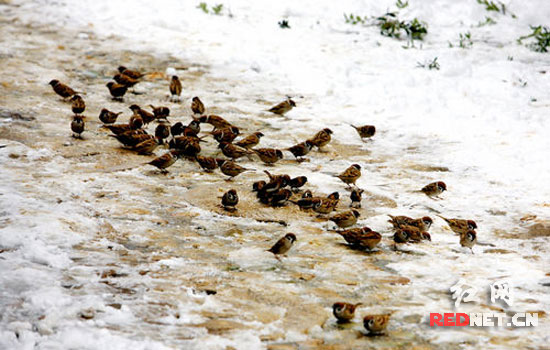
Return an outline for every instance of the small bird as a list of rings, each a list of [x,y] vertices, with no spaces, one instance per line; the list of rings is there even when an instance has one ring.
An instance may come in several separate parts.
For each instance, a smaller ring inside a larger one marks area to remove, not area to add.
[[[288,184],[292,191],[296,192],[297,191],[306,184],[308,180],[306,176],[298,176],[298,177],[291,178]]]
[[[144,124],[148,124],[155,120],[155,115],[143,109],[137,105],[135,104],[134,104],[129,107],[132,111],[135,114],[139,115],[142,119]]]
[[[431,235],[428,233],[423,231],[417,227],[408,225],[403,225],[397,230],[401,230],[405,232],[408,236],[408,241],[412,243],[416,243],[420,242],[424,240],[428,240],[431,241]]]
[[[157,139],[158,139],[160,144],[164,144],[164,139],[167,139],[170,135],[170,123],[165,120],[161,120],[155,129],[155,135]]]
[[[349,125],[355,128],[361,139],[370,138],[375,135],[376,130],[375,126],[371,125],[367,125],[361,126],[358,127],[351,124]]]
[[[310,142],[320,150],[323,147],[328,144],[331,140],[331,134],[333,133],[331,129],[327,128],[325,128],[314,135],[313,138],[309,139]]]
[[[231,189],[224,194],[222,198],[222,205],[225,210],[230,211],[235,211],[236,209],[236,205],[238,204],[239,200],[236,190],[232,189]]]
[[[358,306],[362,305],[362,303],[353,304],[349,303],[342,302],[338,302],[333,304],[332,308],[333,310],[333,314],[337,320],[338,323],[348,323],[353,319],[355,315],[355,311]]]
[[[474,220],[458,219],[450,219],[437,215],[441,218],[447,222],[452,231],[458,234],[461,234],[470,230],[474,230],[477,229],[477,225]]]
[[[231,180],[236,176],[237,176],[243,172],[248,171],[253,171],[253,169],[249,169],[242,167],[234,162],[222,159],[216,159],[217,162],[219,167],[223,174],[224,174],[230,177],[229,180]]]
[[[199,97],[193,97],[192,100],[191,108],[193,113],[201,115],[204,114],[205,110],[204,104],[202,102]]]
[[[218,166],[216,159],[211,157],[201,156],[197,154],[195,157],[201,168],[207,172],[213,172]]]
[[[137,71],[128,69],[124,66],[119,66],[118,68],[118,72],[134,79],[139,79],[143,77],[145,75]]]
[[[51,85],[55,93],[65,99],[74,95],[78,93],[77,92],[68,86],[54,79],[49,82],[49,85]]]
[[[287,150],[291,152],[295,157],[298,162],[304,161],[303,157],[309,153],[314,146],[312,142],[308,140],[305,140],[307,141],[295,145],[291,147],[286,149]]]
[[[99,119],[102,123],[107,124],[111,124],[115,123],[118,117],[123,112],[114,113],[105,108],[103,108],[100,113],[99,115]]]
[[[368,315],[363,318],[363,324],[366,330],[370,332],[368,333],[374,335],[379,335],[383,333],[383,332],[387,327],[391,314],[379,314],[377,315]]]
[[[193,158],[201,152],[200,140],[196,137],[192,136],[178,136],[169,141],[169,148],[177,149],[180,153],[180,155],[188,157]]]
[[[192,120],[186,127],[196,135],[198,135],[199,134],[201,130],[200,125],[200,121],[196,120]],[[185,129],[184,132],[185,134]]]
[[[282,255],[289,251],[289,250],[297,239],[295,234],[291,233],[288,233],[282,238],[277,241],[268,251],[272,253],[277,257],[278,255]]]
[[[260,140],[260,138],[264,136],[264,134],[260,132],[256,132],[252,134],[247,136],[235,143],[235,145],[245,148],[250,149],[254,147],[259,144]]]
[[[225,142],[221,142],[218,146],[222,151],[222,152],[225,156],[230,158],[233,160],[252,154],[254,154],[254,152],[242,147],[236,146],[230,143]]]
[[[349,227],[357,223],[357,219],[360,215],[360,214],[357,210],[353,209],[348,211],[333,215],[333,216],[329,218],[329,220],[334,222],[338,227],[343,228]]]
[[[473,230],[467,230],[469,231],[460,233],[460,245],[463,247],[471,248],[470,249],[473,255],[473,247],[477,242],[477,233]]]
[[[143,119],[137,114],[135,114],[130,117],[129,124],[130,128],[135,130],[140,129],[143,125],[144,124]]]
[[[149,138],[135,145],[132,149],[138,153],[138,154],[145,155],[151,155],[158,145],[159,144],[155,138]],[[148,135],[146,136],[150,136],[152,135]]]
[[[290,180],[290,176],[286,174],[280,175],[271,174],[269,171],[265,170],[264,171],[265,174],[268,175],[270,181],[264,186],[262,190],[266,192],[274,192],[278,190],[287,186]]]
[[[85,127],[84,116],[74,115],[71,124],[71,130],[74,132],[73,137],[78,138],[82,138],[81,134],[83,133]]]
[[[408,243],[410,238],[408,231],[403,229],[397,229],[393,236],[394,244],[394,250],[397,250],[397,244],[401,244]]]
[[[313,195],[311,191],[312,190],[306,190],[302,195],[302,199],[311,198],[313,197]]]
[[[281,150],[270,148],[261,148],[259,149],[252,149],[253,152],[266,164],[271,165],[277,162],[278,160],[283,159],[283,154]]]
[[[152,108],[155,119],[167,119],[170,114],[170,109],[167,107],[159,106],[161,107],[156,107],[152,105],[148,105]]]
[[[79,115],[83,113],[86,107],[84,99],[83,99],[80,95],[76,94],[72,96],[70,100],[72,103],[71,107],[73,112],[75,115]]]
[[[118,83],[112,82],[110,82],[106,84],[113,99],[119,101],[123,101],[123,96],[126,94],[127,90],[127,86]]]
[[[130,147],[132,148],[136,146],[140,143],[154,138],[153,136],[145,133],[141,132],[143,130],[128,130],[118,134],[108,135],[115,138],[126,147]]]
[[[217,129],[211,132],[211,133],[213,137],[218,143],[225,142],[230,143],[238,136],[240,132],[238,128],[233,126],[225,128]]]
[[[232,125],[227,121],[221,117],[216,115],[210,115],[208,116],[201,116],[201,117],[197,119],[202,123],[206,123],[212,125],[214,128],[214,130],[224,128],[231,127]]]
[[[170,127],[170,133],[173,137],[178,136],[183,134],[185,127],[182,122],[178,122],[176,123]]]
[[[165,169],[167,168],[174,164],[179,157],[179,152],[175,150],[172,150],[154,159],[150,162],[146,163],[154,166],[161,170],[161,172],[165,174],[169,172]]]
[[[280,207],[285,206],[292,194],[290,190],[282,188],[282,189],[277,190],[276,192],[272,192],[269,196],[268,202],[271,206],[276,207]]]
[[[181,97],[182,89],[182,84],[178,76],[174,75],[175,76],[172,76],[169,88],[171,95],[172,100],[177,101],[179,101]]]
[[[138,83],[140,81],[137,79],[135,79],[127,75],[123,74],[116,74],[113,78],[117,83],[125,86],[128,88],[132,87]]]
[[[350,196],[351,201],[350,206],[352,208],[361,208],[361,205],[362,195],[364,191],[363,189],[355,188],[353,189],[352,190]]]
[[[340,234],[352,248],[363,250],[366,249],[371,250],[375,248],[382,238],[381,234],[377,232],[373,231],[368,227],[361,228],[354,228],[336,232]]]
[[[314,203],[312,208],[316,213],[323,214],[328,214],[335,210],[337,205],[339,201],[339,197],[337,198],[323,198],[316,200],[315,198],[313,199]]]
[[[418,228],[422,231],[428,231],[434,221],[429,217],[425,216],[419,219],[415,219],[405,216],[396,216],[388,215],[391,219],[387,221],[391,223],[396,229],[406,225],[413,226]]]
[[[253,183],[253,187],[252,191],[254,192],[258,192],[261,191],[266,184],[266,181],[261,180]]]
[[[361,175],[361,166],[357,164],[353,164],[340,174],[335,176],[337,177],[350,187],[351,187],[350,184],[356,185],[354,184]]]
[[[447,188],[445,183],[441,181],[437,181],[439,182],[434,182],[427,185],[422,188],[421,191],[427,195],[431,197],[433,196],[437,196],[444,192]]]
[[[291,99],[290,98],[278,104],[269,109],[268,111],[278,115],[283,115],[288,112],[294,107],[296,107],[296,106],[295,102]]]

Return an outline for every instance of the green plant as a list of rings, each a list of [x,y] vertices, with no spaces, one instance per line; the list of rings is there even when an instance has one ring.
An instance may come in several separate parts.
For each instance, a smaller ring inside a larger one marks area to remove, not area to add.
[[[459,36],[459,43],[458,45],[459,47],[464,49],[472,47],[473,43],[473,42],[471,39],[471,33],[469,32],[465,32],[467,33],[460,33]],[[449,47],[452,48],[455,46],[449,41]]]
[[[406,8],[409,4],[408,1],[404,2],[401,1],[403,0],[397,0],[396,4],[396,8],[397,7],[400,9]]]
[[[213,11],[215,15],[220,15],[223,8],[223,4],[217,4],[216,6],[212,7],[212,11]]]
[[[486,17],[485,21],[480,21],[477,26],[480,27],[487,25],[493,25],[497,23],[495,20],[490,17],[486,16]]]
[[[377,18],[378,24],[382,35],[395,38],[400,38],[402,31],[406,31],[405,32],[411,40],[422,40],[427,33],[427,28],[425,24],[421,23],[418,19],[414,18],[413,20],[408,22],[400,21],[397,17],[396,13],[390,12],[382,16]]]
[[[413,21],[406,23],[404,28],[405,30],[412,40],[423,40],[423,38],[427,33],[427,28],[425,24],[421,23],[418,19],[414,18]]]
[[[417,67],[424,68],[431,70],[433,69],[438,70],[440,69],[440,66],[438,62],[437,61],[438,58],[436,56],[433,60],[424,62],[424,63],[417,62]]]
[[[203,12],[208,14],[209,10],[208,12],[208,7],[206,6],[208,6],[205,2],[201,2],[197,7],[198,8],[200,8]]]
[[[284,19],[286,20],[282,20],[278,22],[278,25],[281,27],[279,28],[286,29],[284,28],[289,29],[291,28],[289,25],[288,20]]]
[[[352,24],[352,25],[361,24],[366,24],[367,18],[365,15],[364,17],[353,15],[355,14],[351,13],[348,15],[344,13],[345,23]]]
[[[518,39],[518,43],[521,44],[523,40],[530,38],[534,38],[536,40],[526,45],[532,50],[538,52],[548,52],[548,48],[550,45],[550,28],[544,26],[538,25],[540,26],[530,26],[532,33],[525,36],[523,36]]]
[[[501,12],[502,14],[506,14],[506,8],[504,4],[498,0],[497,3],[489,0],[477,0],[478,3],[484,5],[486,10],[489,11]]]
[[[212,13],[212,14],[217,15],[221,15],[221,13],[223,9],[223,4],[218,4],[214,6],[211,9],[211,13],[210,11],[208,8],[208,4],[204,2],[202,2],[196,7],[202,10],[203,12],[207,14]]]

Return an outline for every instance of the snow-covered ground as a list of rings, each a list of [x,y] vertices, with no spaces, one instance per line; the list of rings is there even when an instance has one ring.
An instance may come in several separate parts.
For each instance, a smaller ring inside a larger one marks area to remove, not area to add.
[[[242,122],[251,117],[262,121],[274,136],[261,141],[264,148],[289,146],[324,127],[332,128],[335,140],[355,151],[348,157],[314,157],[297,171],[295,164],[284,163],[277,172],[302,172],[320,192],[345,191],[333,174],[358,161],[365,167],[358,184],[374,198],[389,198],[396,206],[379,208],[364,199],[363,206],[369,211],[362,222],[388,235],[387,214],[421,215],[475,218],[480,241],[494,244],[496,249],[476,246],[474,255],[458,250],[457,239],[438,218],[432,229],[433,245],[414,248],[415,254],[393,255],[383,265],[413,282],[389,293],[394,299],[376,298],[371,307],[397,310],[395,329],[405,329],[422,341],[449,347],[541,347],[549,342],[548,314],[542,316],[537,329],[436,330],[424,327],[419,335],[415,328],[430,312],[452,310],[448,290],[460,277],[485,290],[492,281],[507,277],[516,288],[514,311],[550,310],[548,291],[549,236],[529,237],[527,227],[535,222],[547,224],[550,216],[549,106],[550,57],[517,44],[516,39],[529,33],[529,25],[549,24],[550,4],[545,0],[505,1],[507,13],[488,12],[475,1],[409,1],[409,6],[398,11],[400,19],[418,18],[428,24],[428,36],[406,49],[407,41],[381,36],[377,27],[346,24],[343,13],[374,17],[397,9],[393,1],[226,1],[220,15],[207,14],[197,8],[199,1],[12,1],[0,6],[0,13],[19,22],[50,26],[55,31],[80,32],[79,39],[93,36],[106,43],[115,38],[125,46],[111,49],[139,51],[161,57],[167,55],[205,67],[209,79],[223,83],[198,91],[184,90],[185,99],[198,94],[209,106],[219,102],[219,114]],[[106,236],[90,244],[91,237],[106,230],[102,219],[89,213],[108,209],[116,200],[99,207],[81,200],[90,188],[80,189],[84,178],[94,188],[146,206],[154,202],[140,198],[139,185],[172,189],[169,180],[158,180],[134,169],[116,178],[125,180],[124,187],[111,182],[112,176],[74,172],[74,163],[45,146],[16,143],[0,135],[9,146],[0,151],[0,251],[0,348],[211,348],[266,348],[261,336],[281,334],[271,339],[290,343],[317,339],[344,346],[350,341],[337,330],[320,325],[304,332],[293,330],[283,321],[291,306],[283,304],[265,310],[274,320],[258,327],[258,319],[237,314],[229,317],[247,326],[227,335],[183,326],[205,322],[204,311],[235,308],[214,296],[198,295],[182,281],[181,294],[161,298],[178,311],[159,319],[154,337],[137,309],[115,300],[122,307],[108,307],[101,288],[87,293],[68,293],[85,281],[66,282],[66,276],[94,277],[92,255],[113,263],[140,283],[138,294],[143,302],[155,299],[156,281],[138,277],[140,267],[161,274],[166,268],[194,275],[188,265],[202,266],[200,258],[172,257],[137,265],[119,259],[113,251],[124,250]],[[265,290],[285,272],[266,272],[272,261],[259,246],[243,245],[226,252],[225,259],[246,272],[265,274]],[[317,267],[312,256],[324,254],[303,242],[308,257],[289,257],[289,263],[301,266],[296,273],[314,274],[328,285],[341,287],[336,277],[345,270],[335,261],[325,261]],[[243,219],[228,219],[184,200],[181,207],[195,216],[188,229],[233,223],[252,229],[259,228]],[[147,222],[124,233],[132,241],[148,245],[158,212],[152,215],[135,213],[134,221],[147,216]],[[329,315],[330,298],[322,299],[312,286],[279,284],[288,293],[305,294]],[[287,96],[294,96],[298,106],[283,118],[269,116],[263,110]],[[210,284],[229,275],[207,255],[200,276]],[[449,190],[435,201],[415,192],[428,182],[445,180]],[[374,124],[378,129],[374,139],[363,144],[349,124]],[[1,55],[15,55],[26,43],[2,41]],[[349,294],[361,299],[372,280],[360,279]],[[56,66],[36,80],[43,83],[67,73]],[[459,34],[471,33],[473,45],[465,49],[458,47]],[[416,67],[437,57],[439,71]],[[353,266],[359,257],[347,257],[341,247],[343,267]],[[73,248],[81,244],[95,247],[88,257]],[[176,227],[172,221],[158,237],[167,238]],[[95,310],[92,319],[74,317],[88,309]],[[408,332],[390,346],[409,344]],[[198,235],[191,242],[208,245],[207,238]],[[291,28],[282,30],[277,23],[286,18]],[[216,236],[221,242],[212,251],[222,252],[225,239]],[[479,26],[489,15],[497,24]],[[175,273],[165,279],[179,285]],[[178,67],[158,66],[157,70],[170,71]],[[474,305],[469,311],[483,311],[482,305]],[[75,267],[76,258],[89,260]],[[422,318],[412,322],[409,315]],[[290,226],[297,231],[301,223]],[[160,201],[153,204],[164,210]]]

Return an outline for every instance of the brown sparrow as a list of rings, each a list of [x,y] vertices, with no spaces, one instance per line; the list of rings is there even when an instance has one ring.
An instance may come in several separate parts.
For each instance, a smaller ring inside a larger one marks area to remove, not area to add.
[[[155,115],[143,109],[137,105],[134,104],[129,107],[132,111],[135,114],[139,115],[142,119],[144,124],[148,124],[155,120]]]
[[[328,214],[335,210],[339,202],[339,196],[337,192],[334,193],[338,196],[335,198],[313,198],[313,204],[312,208],[316,213],[323,214]]]
[[[397,230],[394,234],[393,239],[395,243],[406,243],[408,242],[410,238],[409,231],[402,229],[397,229]]]
[[[124,74],[116,74],[113,78],[117,83],[125,86],[128,88],[132,87],[138,83],[140,81],[137,79],[135,79],[131,77]]]
[[[51,85],[55,93],[64,98],[65,99],[72,96],[78,93],[68,86],[54,79],[49,82],[49,85]]]
[[[292,194],[291,190],[285,189],[284,188],[271,193],[269,196],[269,204],[274,207],[280,207],[285,206]]]
[[[204,114],[205,110],[204,104],[202,102],[199,97],[193,97],[192,100],[191,108],[193,113],[201,115]]]
[[[257,154],[260,159],[265,163],[269,165],[271,165],[277,162],[278,160],[283,159],[283,152],[277,149],[267,148],[261,148],[259,149],[252,149],[253,152]]]
[[[230,143],[238,136],[240,132],[238,128],[233,126],[225,128],[217,129],[211,132],[211,133],[213,137],[218,143],[225,142]]]
[[[233,160],[255,153],[249,150],[226,142],[221,142],[218,146],[222,151],[222,152],[225,156],[230,158]]]
[[[259,144],[260,140],[260,138],[264,136],[264,134],[260,132],[256,132],[250,135],[249,135],[235,143],[235,145],[245,148],[250,149],[254,147]]]
[[[170,109],[167,107],[159,106],[161,107],[156,107],[152,105],[148,105],[152,108],[153,112],[154,115],[157,120],[160,119],[167,119],[167,118],[170,114]]]
[[[406,225],[418,227],[422,231],[428,231],[434,221],[431,218],[426,216],[418,219],[414,219],[406,216],[397,216],[387,215],[391,218],[388,222],[392,223],[393,227],[397,229],[402,227]]]
[[[361,208],[361,205],[362,195],[364,191],[363,189],[355,188],[353,189],[352,190],[350,196],[351,201],[350,206],[352,208]]]
[[[334,222],[338,227],[343,228],[349,227],[354,225],[357,221],[357,219],[360,215],[360,213],[353,209],[352,210],[333,215],[333,216],[329,218],[329,220]]]
[[[170,123],[164,120],[161,120],[155,129],[155,135],[157,139],[158,139],[160,144],[164,144],[164,139],[167,139],[170,135]]]
[[[174,75],[175,76],[172,76],[169,88],[171,94],[171,98],[175,101],[177,101],[180,99],[182,91],[182,84],[180,80],[179,81],[179,77]]]
[[[295,234],[291,233],[288,233],[282,238],[277,241],[268,251],[276,255],[280,255],[284,254],[289,251],[289,250],[297,239]]]
[[[113,99],[114,100],[122,101],[124,96],[127,91],[127,86],[118,83],[110,82],[106,84]]]
[[[331,129],[327,128],[325,128],[314,135],[313,138],[309,139],[309,140],[312,144],[320,149],[326,145],[331,141],[331,134],[333,133]]]
[[[373,335],[382,334],[387,327],[391,314],[379,314],[377,315],[368,315],[363,318],[363,324],[365,328],[369,333]]]
[[[72,110],[74,114],[79,115],[83,113],[86,107],[84,99],[79,95],[77,94],[72,96],[70,100],[72,103]]]
[[[236,210],[235,206],[238,204],[239,200],[236,190],[232,189],[231,189],[224,194],[222,198],[222,205],[225,210],[230,211],[234,211]]]
[[[258,192],[262,190],[266,184],[266,181],[261,180],[253,183],[253,187],[252,191],[254,192]]]
[[[130,117],[129,124],[130,128],[134,130],[140,129],[143,125],[143,119],[137,114],[135,114]]]
[[[354,228],[341,231],[337,231],[346,241],[352,248],[363,250],[366,249],[371,250],[375,248],[377,244],[381,241],[382,237],[380,233],[373,231],[367,227],[361,228]]]
[[[469,231],[460,233],[460,245],[463,247],[471,248],[470,249],[473,255],[473,247],[477,242],[477,235],[475,231],[473,230],[467,230]]]
[[[268,111],[278,115],[283,115],[289,111],[294,107],[296,106],[295,102],[291,99],[290,98],[278,104],[269,109]]]
[[[149,138],[137,144],[133,147],[133,150],[140,154],[145,155],[151,155],[158,145],[157,139],[153,138]],[[151,135],[147,135],[145,136],[149,136]]]
[[[353,319],[355,315],[355,311],[358,306],[362,305],[362,303],[353,304],[349,303],[342,302],[338,302],[333,304],[332,308],[333,310],[333,314],[336,318],[339,323],[348,323]]]
[[[113,124],[111,125],[103,125],[103,127],[109,129],[113,134],[118,135],[130,130],[132,130],[129,124]]]
[[[444,192],[446,190],[447,190],[445,182],[439,181],[438,182],[434,182],[427,185],[422,188],[421,191],[425,193],[427,195],[431,197],[432,196],[437,196]]]
[[[448,219],[444,217],[437,215],[441,218],[446,221],[449,226],[454,233],[460,234],[468,231],[477,229],[477,225],[474,220],[458,219]]]
[[[193,158],[201,152],[200,140],[196,137],[190,136],[179,136],[172,139],[169,143],[169,147],[180,151],[180,155]]]
[[[84,130],[85,127],[84,116],[74,115],[71,124],[71,130],[74,132],[73,137],[78,138],[82,138],[81,134]]]
[[[211,157],[201,156],[197,154],[195,157],[201,168],[207,172],[211,172],[215,170],[218,166],[216,159]]]
[[[162,173],[167,173],[169,172],[165,169],[167,168],[174,164],[179,157],[179,153],[175,150],[171,150],[163,155],[156,158],[147,164],[153,165],[154,166],[161,170]]]
[[[229,179],[230,181],[233,177],[237,176],[243,172],[248,171],[253,171],[253,169],[249,169],[242,167],[234,162],[222,159],[216,159],[222,173],[230,177]]]
[[[373,137],[376,131],[375,126],[371,125],[367,125],[361,126],[358,127],[351,124],[349,125],[355,128],[361,139]]]
[[[216,115],[210,115],[208,116],[201,116],[201,117],[197,119],[202,123],[206,123],[211,125],[215,128],[213,129],[218,129],[230,127],[232,126],[230,123],[221,117]]]
[[[270,181],[264,186],[262,190],[266,192],[274,192],[278,190],[287,186],[290,180],[290,176],[286,174],[282,175],[275,175],[264,169],[264,173],[269,177]]]
[[[312,190],[306,190],[302,195],[302,199],[311,198],[313,197],[313,195],[311,191]]]
[[[417,243],[423,240],[427,240],[431,241],[431,235],[428,233],[423,231],[417,227],[408,225],[403,225],[397,230],[401,230],[405,232],[408,236],[408,241],[412,243]]]
[[[306,176],[300,176],[290,179],[290,180],[288,184],[292,191],[298,191],[298,189],[302,187],[306,184],[308,180]]]
[[[298,161],[304,161],[303,157],[309,153],[313,147],[314,146],[312,142],[308,140],[305,140],[307,141],[295,145],[291,147],[286,149],[292,153]]]
[[[138,144],[144,141],[149,140],[153,138],[153,136],[142,132],[142,130],[132,130],[130,129],[119,134],[109,135],[110,136],[116,138],[119,142],[125,146],[130,147],[134,147]]]
[[[115,123],[118,117],[123,112],[114,113],[105,108],[103,108],[100,113],[99,115],[99,119],[102,123],[107,124],[111,124]]]
[[[356,185],[354,184],[361,175],[361,166],[357,164],[353,164],[343,172],[341,174],[337,175],[336,176],[346,184],[350,187],[350,184]]]
[[[139,79],[145,75],[135,70],[130,70],[128,69],[124,66],[119,66],[118,69],[119,73],[130,77],[135,79]]]

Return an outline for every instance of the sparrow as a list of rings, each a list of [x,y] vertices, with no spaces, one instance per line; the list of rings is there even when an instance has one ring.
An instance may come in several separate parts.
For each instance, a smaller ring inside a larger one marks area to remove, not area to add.
[[[433,196],[437,196],[444,192],[447,188],[445,183],[441,181],[437,181],[439,182],[434,182],[427,185],[422,188],[421,191],[427,195],[431,197]]]
[[[350,196],[351,201],[350,206],[352,208],[361,208],[361,205],[362,195],[364,191],[363,189],[355,188],[353,189],[352,190]]]
[[[143,119],[137,114],[135,114],[130,117],[129,124],[130,128],[135,130],[140,129],[143,125]]]
[[[161,107],[156,107],[152,105],[148,105],[152,108],[155,119],[167,119],[167,118],[170,114],[170,109],[167,107],[159,106]]]
[[[73,137],[78,138],[82,138],[81,134],[84,130],[85,127],[84,116],[74,115],[71,124],[71,130],[74,132]]]
[[[236,190],[232,189],[231,189],[224,194],[222,198],[222,205],[225,210],[230,211],[235,211],[236,209],[235,207],[238,203],[239,199]]]
[[[391,223],[396,229],[406,225],[414,226],[418,228],[422,231],[428,231],[434,221],[429,217],[425,216],[421,218],[415,219],[405,216],[396,216],[388,215],[391,219],[387,221]]]
[[[184,156],[193,158],[201,152],[200,140],[196,137],[190,136],[178,136],[169,141],[169,148],[180,150],[180,155],[184,155]]]
[[[80,95],[76,94],[72,96],[70,100],[72,103],[71,107],[73,112],[75,115],[79,115],[83,113],[86,107],[84,99],[83,99]]]
[[[289,111],[294,107],[296,106],[295,102],[291,99],[290,98],[278,104],[269,109],[268,111],[278,115],[283,115]]]
[[[141,132],[141,130],[128,130],[122,133],[113,135],[108,135],[115,138],[121,143],[125,146],[130,147],[136,147],[139,143],[155,138],[152,136]]]
[[[276,192],[272,192],[269,196],[269,204],[274,207],[280,207],[285,206],[292,194],[290,190],[282,188],[282,189],[277,190]]]
[[[183,134],[185,127],[182,122],[178,122],[176,123],[170,127],[170,134],[175,137]]]
[[[112,82],[110,82],[105,85],[108,87],[110,93],[113,98],[113,100],[122,101],[124,96],[127,91],[127,86],[118,83]]]
[[[172,99],[176,101],[180,99],[182,91],[182,84],[180,80],[179,81],[179,77],[174,75],[175,76],[172,76],[169,88],[171,95]]]
[[[214,139],[219,143],[224,142],[231,143],[239,134],[239,130],[237,127],[231,126],[232,127],[228,127],[214,130],[211,133]]]
[[[401,244],[408,243],[410,238],[409,233],[407,230],[399,229],[397,229],[393,236],[394,244],[394,250],[397,250],[397,244]]]
[[[477,225],[474,220],[458,219],[448,219],[444,217],[437,215],[441,218],[447,222],[452,231],[458,234],[461,234],[470,230],[474,230],[477,229]]]
[[[312,144],[320,149],[326,145],[331,141],[331,134],[333,133],[331,129],[327,128],[325,128],[314,135],[313,138],[309,139],[309,140]]]
[[[266,181],[261,180],[253,183],[252,191],[254,192],[258,192],[261,191],[266,184]]]
[[[78,93],[77,92],[68,86],[54,79],[49,82],[49,85],[51,85],[55,93],[64,98],[65,99],[74,95]]]
[[[249,150],[226,142],[221,142],[218,146],[222,151],[222,152],[225,156],[230,158],[233,160],[237,159],[250,154],[251,154],[255,153]]]
[[[132,130],[136,130],[131,128],[130,124],[113,124],[111,125],[103,125],[103,127],[109,129],[113,134],[118,135],[127,131]]]
[[[167,139],[170,135],[170,125],[166,120],[165,122],[164,120],[159,122],[159,123],[155,129],[155,135],[157,139],[158,139],[160,144],[164,144],[164,139]]]
[[[201,168],[207,172],[211,172],[215,170],[218,166],[216,159],[211,157],[201,156],[197,154],[195,157]]]
[[[256,132],[252,134],[247,136],[235,143],[235,145],[245,148],[250,149],[254,147],[259,144],[260,140],[260,138],[264,136],[264,134],[260,132]]]
[[[298,191],[298,189],[302,187],[306,184],[308,180],[306,176],[299,176],[297,177],[291,178],[288,184],[292,191]]]
[[[473,247],[477,242],[477,235],[475,231],[473,230],[467,230],[469,231],[460,233],[460,245],[463,247],[471,248],[470,249],[473,255]]]
[[[111,124],[115,123],[118,117],[123,112],[114,113],[105,108],[103,108],[100,113],[99,115],[99,119],[102,123],[107,124]]]
[[[280,189],[285,187],[289,184],[290,178],[290,176],[286,174],[282,175],[275,175],[264,169],[264,173],[268,176],[270,180],[262,189],[262,191],[269,192],[274,192]]]
[[[376,131],[376,130],[375,126],[371,125],[367,125],[361,126],[358,127],[351,124],[349,125],[355,128],[361,139],[373,137]]]
[[[154,159],[150,162],[145,164],[149,164],[154,166],[161,170],[162,173],[167,173],[169,172],[165,169],[167,168],[174,164],[179,157],[179,153],[175,150],[171,150],[163,155],[158,157]]]
[[[363,318],[363,324],[365,328],[370,334],[375,335],[381,334],[387,327],[391,314],[379,314],[377,315],[368,315]]]
[[[229,179],[230,181],[233,177],[237,176],[243,172],[248,171],[253,171],[253,169],[249,169],[242,167],[234,162],[222,159],[215,159],[218,164],[222,173],[230,177]]]
[[[196,120],[192,120],[187,126],[187,128],[191,131],[196,135],[198,135],[199,134],[201,130],[200,125],[200,121]]]
[[[348,323],[353,319],[355,315],[355,311],[358,306],[362,305],[362,303],[353,304],[349,303],[342,302],[338,302],[333,304],[332,308],[333,310],[333,314],[339,323]]]
[[[313,197],[313,195],[311,191],[312,190],[306,190],[302,195],[302,199],[311,198]]]
[[[317,197],[304,197],[296,202],[295,203],[302,209],[312,209],[316,212],[320,214],[327,214],[333,211],[336,207],[339,201],[339,196],[338,192],[331,193],[327,198]]]
[[[286,149],[287,150],[291,152],[299,162],[304,160],[303,157],[309,153],[313,147],[314,146],[312,142],[308,140],[305,140],[307,141],[295,145],[291,147]]]
[[[135,114],[139,115],[142,119],[144,124],[148,124],[155,120],[155,115],[143,109],[137,105],[135,104],[134,104],[129,107],[132,111]]]
[[[123,74],[116,74],[113,78],[117,83],[125,86],[128,88],[132,87],[138,83],[140,81],[137,79],[135,79],[127,75]]]
[[[201,115],[204,114],[205,110],[204,104],[202,102],[199,97],[193,97],[192,100],[191,108],[193,113]]]
[[[159,143],[158,142],[155,138],[150,137],[150,138],[139,143],[134,146],[133,149],[135,151],[139,154],[145,155],[149,155],[153,153],[154,149],[155,150]],[[145,135],[148,136],[152,136],[150,135]]]
[[[417,243],[423,240],[427,240],[431,241],[431,235],[428,233],[423,231],[417,227],[408,225],[403,225],[397,230],[401,230],[408,235],[408,241],[412,243]]]
[[[291,233],[288,233],[282,238],[277,241],[268,251],[276,255],[280,255],[284,254],[289,251],[289,250],[297,239],[295,234]]]
[[[253,152],[266,164],[271,165],[277,162],[278,160],[283,159],[283,152],[277,149],[267,148],[261,148],[259,149],[252,149]]]
[[[230,127],[232,126],[230,123],[221,117],[216,115],[210,115],[208,116],[201,116],[201,117],[197,119],[202,123],[206,123],[211,125],[215,128],[213,129],[218,129]]]
[[[380,233],[373,231],[367,227],[361,228],[354,228],[336,232],[340,234],[352,248],[363,250],[366,249],[371,250],[375,248],[377,244],[381,241],[382,237]]]
[[[125,75],[134,79],[139,79],[145,75],[135,70],[130,70],[128,69],[124,66],[119,66],[118,69],[119,73]]]
[[[346,184],[350,187],[350,184],[356,185],[354,184],[361,175],[361,166],[357,164],[353,164],[343,172],[341,174],[337,175],[336,176]]]
[[[334,222],[338,227],[343,228],[349,227],[354,225],[357,221],[357,219],[360,215],[360,213],[354,209],[352,209],[352,210],[333,215],[333,216],[329,218],[329,220]]]

